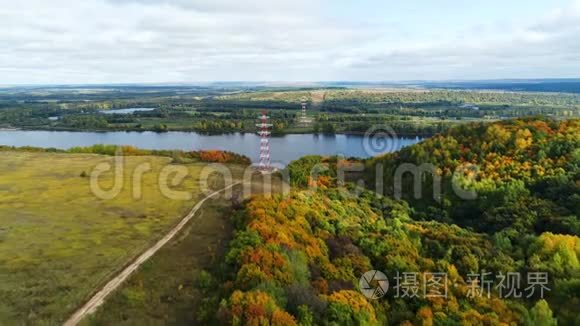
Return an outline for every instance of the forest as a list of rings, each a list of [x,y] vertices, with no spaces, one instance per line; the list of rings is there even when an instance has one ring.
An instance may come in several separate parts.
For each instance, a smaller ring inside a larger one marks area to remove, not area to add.
[[[456,125],[477,121],[492,121],[534,115],[540,115],[567,118],[578,116],[580,112],[580,93],[553,93],[401,88],[349,89],[336,87],[295,89],[211,87],[168,87],[152,88],[137,87],[133,88],[23,90],[0,94],[0,128],[11,128],[53,130],[101,131],[114,130],[141,131],[192,131],[208,133],[255,132],[256,117],[265,109],[272,120],[274,134],[303,133],[364,133],[372,123],[387,123],[400,135],[413,135],[431,136]],[[123,114],[104,114],[102,112],[125,108],[150,108],[155,110]],[[305,125],[299,122],[300,103],[305,100],[307,104],[307,113],[312,123]]]
[[[579,325],[577,308],[580,304],[580,244],[578,215],[580,211],[580,120],[559,121],[550,119],[527,118],[490,123],[475,123],[450,129],[432,138],[394,153],[357,162],[365,165],[365,171],[353,177],[364,179],[366,189],[338,179],[338,167],[355,161],[342,162],[340,158],[305,157],[287,166],[294,189],[289,195],[257,196],[239,206],[232,215],[235,233],[222,260],[200,277],[199,284],[206,296],[197,315],[203,323],[243,325]],[[366,298],[359,289],[359,277],[369,270],[380,270],[387,276],[391,286],[383,297],[375,300]],[[413,175],[403,175],[401,199],[395,199],[394,183],[397,167],[404,163],[417,165],[430,164],[436,168],[420,174],[422,198],[413,197]],[[445,298],[438,292],[425,291],[437,273],[444,274]],[[472,198],[462,198],[454,192],[454,184],[476,193]],[[321,164],[327,167],[314,178],[308,171]],[[479,167],[459,174],[453,172],[467,164]],[[436,181],[441,181],[441,195],[431,196]],[[375,192],[377,177],[382,182],[384,196]]]

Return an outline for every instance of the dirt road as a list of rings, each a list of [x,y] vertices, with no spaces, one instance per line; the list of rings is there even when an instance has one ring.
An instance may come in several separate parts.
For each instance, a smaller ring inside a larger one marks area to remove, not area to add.
[[[233,187],[242,182],[237,182],[212,193],[198,202],[182,220],[161,239],[151,247],[145,251],[134,261],[113,278],[86,303],[71,316],[64,324],[64,326],[72,326],[76,325],[85,317],[95,312],[98,307],[103,304],[104,300],[114,291],[136,270],[146,261],[171,240],[193,217],[206,200],[211,198],[223,191]]]

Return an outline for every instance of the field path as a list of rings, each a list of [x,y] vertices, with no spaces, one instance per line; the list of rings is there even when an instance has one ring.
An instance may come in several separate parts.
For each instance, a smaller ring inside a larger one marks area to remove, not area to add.
[[[135,271],[145,262],[172,239],[193,217],[205,201],[215,196],[223,191],[232,188],[242,182],[236,182],[212,193],[198,202],[182,220],[161,239],[151,247],[145,251],[133,262],[125,268],[116,276],[112,279],[85,304],[72,315],[63,325],[66,326],[75,326],[85,317],[95,312],[98,307],[103,304],[104,300],[114,291]]]

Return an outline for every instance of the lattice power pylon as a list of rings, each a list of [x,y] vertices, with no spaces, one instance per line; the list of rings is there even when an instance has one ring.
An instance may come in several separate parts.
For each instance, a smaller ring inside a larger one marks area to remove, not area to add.
[[[256,125],[259,129],[258,133],[260,136],[260,154],[259,169],[263,171],[268,171],[271,169],[270,146],[270,136],[271,134],[270,129],[273,125],[267,122],[269,118],[267,115],[266,111],[263,111],[260,117],[260,123]]]
[[[302,126],[306,126],[312,121],[308,119],[306,114],[307,104],[307,98],[303,97],[301,100],[301,112],[299,120],[299,122]]]

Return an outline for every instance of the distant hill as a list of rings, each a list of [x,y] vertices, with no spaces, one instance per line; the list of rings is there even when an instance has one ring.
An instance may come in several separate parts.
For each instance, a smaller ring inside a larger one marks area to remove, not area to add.
[[[321,83],[321,85],[332,87],[361,88],[369,87],[386,88],[415,88],[438,89],[477,90],[489,90],[519,92],[553,92],[580,93],[580,79],[572,78],[570,79],[510,79],[488,80],[461,80],[439,81],[395,81],[373,82],[364,82],[342,81]]]
[[[429,88],[461,89],[484,90],[498,90],[518,92],[557,92],[580,93],[580,79],[531,79],[529,80],[500,80],[478,81],[466,81],[444,82],[425,82],[418,84]]]
[[[90,84],[84,85],[80,84],[70,85],[0,85],[0,87],[12,91],[26,92],[30,91],[85,90],[141,92],[164,92],[170,90],[178,92],[195,92],[211,90],[215,91],[236,90],[291,90],[329,88],[427,88],[474,90],[498,90],[520,92],[557,92],[580,93],[580,78],[546,78],[542,79],[506,79],[484,80],[422,80],[400,81],[322,81],[300,82],[269,81],[255,82],[238,81],[222,82],[210,82],[172,83],[158,84]]]

